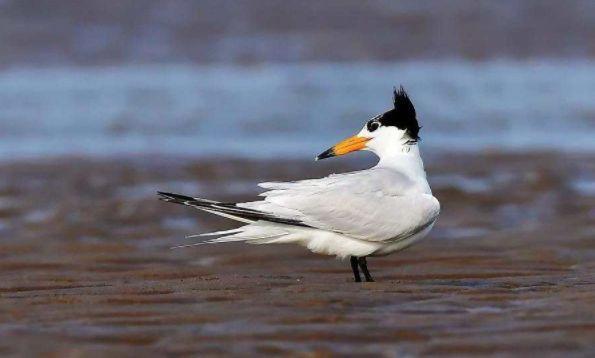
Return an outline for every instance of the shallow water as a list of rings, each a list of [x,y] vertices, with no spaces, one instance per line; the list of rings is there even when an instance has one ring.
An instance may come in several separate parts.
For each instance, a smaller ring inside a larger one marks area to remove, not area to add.
[[[545,150],[568,152],[595,152],[595,63],[586,61],[533,62],[495,61],[487,62],[435,61],[429,62],[276,65],[246,66],[168,65],[30,69],[8,68],[0,72],[0,158],[82,155],[105,156],[128,154],[180,154],[196,156],[223,155],[264,158],[310,158],[339,139],[357,131],[369,117],[390,107],[393,85],[403,84],[415,102],[421,123],[424,149],[431,153],[456,150],[471,151],[494,148],[500,151]]]

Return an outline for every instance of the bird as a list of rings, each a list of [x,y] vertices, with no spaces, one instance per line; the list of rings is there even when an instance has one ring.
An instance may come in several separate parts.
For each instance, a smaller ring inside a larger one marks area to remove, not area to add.
[[[349,259],[355,282],[361,282],[360,269],[368,283],[374,280],[367,267],[367,257],[383,256],[405,249],[426,236],[435,224],[440,212],[440,203],[433,195],[427,179],[419,148],[420,130],[414,105],[404,88],[400,86],[398,90],[394,87],[392,108],[369,119],[357,134],[340,142],[318,155],[315,161],[339,156],[358,151],[370,151],[378,157],[378,163],[369,169],[335,174],[320,178],[286,182],[265,182],[258,185],[266,191],[260,194],[262,200],[246,202],[221,202],[183,195],[159,191],[160,200],[185,205],[239,222],[243,225],[234,229],[194,235],[190,237],[206,236],[211,238],[185,246],[234,242],[261,244],[294,243],[303,246],[315,253]]]

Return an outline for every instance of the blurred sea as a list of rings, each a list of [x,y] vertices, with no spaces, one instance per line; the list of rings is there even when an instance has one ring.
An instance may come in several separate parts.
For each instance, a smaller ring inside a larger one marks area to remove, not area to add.
[[[133,65],[112,67],[6,68],[0,72],[0,159],[54,157],[67,155],[112,156],[142,154],[207,156],[212,155],[264,158],[286,156],[297,158],[310,158],[335,142],[358,131],[368,118],[390,107],[393,86],[403,84],[416,104],[422,130],[423,147],[426,152],[491,150],[500,151],[530,151],[595,152],[595,61],[499,61],[473,62],[449,60],[443,61],[384,63],[351,63],[282,64],[249,66],[178,65]]]

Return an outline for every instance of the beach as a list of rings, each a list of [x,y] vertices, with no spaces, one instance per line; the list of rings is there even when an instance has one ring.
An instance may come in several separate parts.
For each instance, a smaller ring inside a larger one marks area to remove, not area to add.
[[[256,185],[260,181],[298,179],[361,169],[374,163],[368,155],[318,162],[297,159],[195,158],[188,156],[59,157],[40,159],[4,160],[0,165],[0,354],[4,355],[42,356],[221,355],[225,354],[326,356],[332,354],[403,355],[494,355],[591,356],[595,353],[595,156],[591,154],[532,151],[518,153],[482,150],[476,153],[432,152],[425,160],[430,183],[443,208],[438,223],[427,238],[411,248],[386,257],[370,258],[367,263],[377,282],[354,284],[348,262],[316,255],[300,247],[281,245],[263,246],[240,244],[205,245],[173,250],[169,247],[195,242],[185,235],[234,227],[235,223],[187,208],[157,201],[156,190],[170,191],[224,201],[251,200],[260,192]]]

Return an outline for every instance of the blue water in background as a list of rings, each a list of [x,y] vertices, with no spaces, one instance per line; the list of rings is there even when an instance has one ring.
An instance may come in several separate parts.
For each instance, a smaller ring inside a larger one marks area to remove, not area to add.
[[[537,150],[595,152],[595,62],[578,61],[550,62],[524,62],[502,61],[478,62],[442,61],[436,62],[271,65],[226,67],[202,65],[148,65],[108,67],[27,69],[9,68],[0,71],[0,159],[31,158],[71,155],[107,156],[147,154],[206,156],[213,155],[229,156],[310,158],[340,139],[358,132],[368,118],[391,107],[392,86],[403,84],[415,103],[421,125],[424,150],[432,152],[490,150],[508,151]]]

